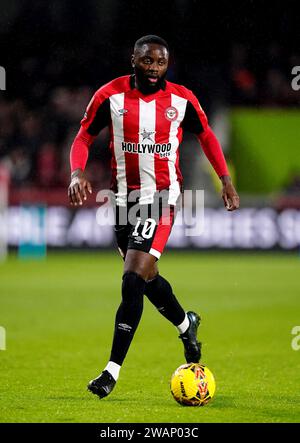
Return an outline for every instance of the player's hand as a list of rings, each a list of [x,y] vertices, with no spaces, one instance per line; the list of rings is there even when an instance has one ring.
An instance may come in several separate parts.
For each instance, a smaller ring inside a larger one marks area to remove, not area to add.
[[[83,171],[77,168],[72,174],[71,178],[71,182],[68,188],[68,195],[70,204],[75,206],[83,204],[83,201],[87,200],[88,193],[92,194],[92,188],[90,182],[85,179],[84,176]]]
[[[224,202],[225,208],[229,211],[233,211],[239,208],[239,197],[233,185],[229,176],[222,176],[221,179],[223,185],[222,192],[222,198]]]

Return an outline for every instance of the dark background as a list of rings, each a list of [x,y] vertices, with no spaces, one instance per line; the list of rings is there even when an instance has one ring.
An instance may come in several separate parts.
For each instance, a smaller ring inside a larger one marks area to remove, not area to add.
[[[173,55],[170,73],[171,79],[188,85],[201,91],[201,98],[209,103],[205,85],[218,79],[214,88],[208,93],[226,95],[228,87],[227,78],[230,74],[230,67],[239,61],[250,69],[262,83],[269,68],[277,68],[285,72],[290,67],[291,57],[299,56],[299,2],[291,0],[278,2],[252,0],[236,2],[223,1],[167,0],[157,1],[87,0],[83,1],[73,0],[40,2],[30,1],[23,2],[13,1],[14,7],[8,6],[11,2],[1,1],[1,62],[8,72],[7,96],[23,96],[33,104],[44,99],[53,87],[59,85],[78,86],[87,84],[95,88],[117,76],[131,72],[129,61],[134,41],[143,35],[151,33],[160,35],[168,41]],[[223,82],[219,82],[221,71]],[[257,96],[258,103],[262,100]]]
[[[6,91],[0,91],[0,158],[10,171],[13,187],[38,186],[42,188],[67,187],[69,179],[69,150],[85,108],[95,90],[115,77],[131,73],[130,58],[135,40],[148,33],[158,34],[167,40],[171,49],[171,61],[168,76],[169,80],[181,83],[194,91],[209,117],[221,106],[284,107],[299,107],[300,97],[291,88],[291,67],[300,65],[299,36],[299,1],[203,1],[187,0],[135,1],[109,0],[70,0],[34,1],[2,0],[0,19],[0,65],[6,69],[7,81]],[[107,134],[104,130],[91,152],[88,172],[99,187],[108,186],[110,173]],[[13,200],[16,193],[14,188],[10,195]]]

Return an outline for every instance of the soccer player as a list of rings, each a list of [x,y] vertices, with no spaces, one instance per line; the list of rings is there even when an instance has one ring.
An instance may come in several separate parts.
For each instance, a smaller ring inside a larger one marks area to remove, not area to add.
[[[89,104],[71,148],[70,158],[71,168],[71,182],[68,189],[70,204],[75,206],[83,204],[92,189],[84,174],[90,146],[101,129],[108,126],[110,130],[110,140],[112,180],[111,187],[116,196],[115,231],[119,251],[124,260],[124,271],[122,279],[122,300],[116,314],[114,335],[109,362],[100,375],[88,384],[88,390],[102,398],[110,394],[118,379],[120,370],[140,320],[143,309],[143,298],[145,294],[162,315],[176,326],[183,344],[186,362],[199,362],[201,355],[201,344],[197,339],[197,332],[200,322],[200,315],[191,311],[185,312],[174,294],[170,283],[159,274],[157,264],[170,234],[173,223],[176,206],[181,193],[182,178],[179,166],[179,148],[183,131],[190,131],[196,135],[206,155],[222,182],[222,197],[227,210],[232,211],[239,207],[239,198],[231,181],[221,147],[209,124],[206,116],[194,94],[183,86],[166,81],[169,55],[168,43],[158,36],[148,35],[136,41],[131,61],[134,73],[113,80],[96,91]],[[127,216],[133,204],[130,197],[133,190],[138,193],[137,203],[139,210],[135,219],[124,222],[124,212]],[[157,206],[154,216],[151,211],[159,191],[166,191],[166,197]]]

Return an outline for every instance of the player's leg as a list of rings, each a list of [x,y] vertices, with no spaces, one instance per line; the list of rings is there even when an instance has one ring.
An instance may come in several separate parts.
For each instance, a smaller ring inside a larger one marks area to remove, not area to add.
[[[143,309],[143,298],[145,291],[146,282],[150,273],[156,258],[148,253],[137,250],[131,249],[127,251],[124,264],[124,269],[122,285],[122,301],[116,315],[115,328],[114,336],[110,360],[121,366],[124,360],[132,340],[141,318]]]
[[[176,326],[182,325],[182,330],[180,327],[179,331],[180,333],[184,332],[188,327],[189,323],[185,312],[179,303],[174,294],[170,283],[159,274],[157,264],[155,263],[147,281],[145,289],[145,294],[151,302],[158,310],[165,317],[172,323]]]
[[[146,282],[156,275],[155,261],[160,257],[170,233],[174,218],[174,209],[165,211],[166,207],[157,219],[147,216],[143,219],[139,218],[134,226],[130,226],[130,233],[127,226],[121,226],[117,224],[115,228],[119,250],[125,260],[122,287],[122,301],[116,315],[115,330],[110,360],[105,369],[97,379],[90,381],[89,389],[101,398],[107,396],[113,389],[118,378],[120,369],[126,355],[142,314],[143,306],[143,295],[146,291]],[[176,325],[187,331],[179,336],[184,341],[186,359],[190,361],[196,361],[195,350],[199,345],[196,340],[197,329],[199,324],[199,317],[189,317],[190,312],[186,314],[190,323],[187,327],[187,319],[183,310],[178,303],[178,308],[184,316],[184,320]],[[149,293],[153,291],[160,293],[160,298],[165,295],[166,299],[172,298],[172,302],[167,310],[168,316],[170,310],[174,309],[174,296],[170,285],[164,280],[164,285],[159,277],[151,286],[152,290],[147,291]],[[173,317],[175,324],[179,321]]]
[[[148,298],[161,314],[171,322],[177,329],[179,333],[179,337],[182,341],[184,345],[184,349],[185,357],[187,362],[199,362],[201,355],[201,343],[197,341],[197,332],[200,322],[200,318],[198,314],[191,311],[185,312],[174,294],[170,283],[163,277],[159,274],[157,264],[155,262],[145,287],[145,293]]]
[[[145,293],[149,299],[164,316],[178,328],[179,337],[183,341],[185,357],[187,362],[199,362],[201,355],[201,344],[197,340],[197,331],[200,323],[200,319],[199,315],[191,311],[185,312],[174,295],[171,285],[166,279],[159,275],[156,260],[148,276],[145,288]],[[174,222],[176,211],[174,206],[169,206],[162,198],[157,205],[149,205],[148,211],[140,210],[140,223],[137,223],[129,236],[129,248],[140,249],[148,252],[159,259],[163,251],[169,237]],[[137,262],[134,266],[138,266]]]
[[[145,290],[146,282],[156,259],[153,255],[139,250],[131,249],[127,251],[124,263],[124,272],[122,282],[122,300],[116,314],[114,335],[113,340],[110,358],[108,363],[104,370],[99,377],[91,381],[88,387],[92,392],[96,394],[101,398],[106,396],[112,391],[119,376],[120,370],[127,353],[136,330],[140,321],[143,309],[143,298]]]

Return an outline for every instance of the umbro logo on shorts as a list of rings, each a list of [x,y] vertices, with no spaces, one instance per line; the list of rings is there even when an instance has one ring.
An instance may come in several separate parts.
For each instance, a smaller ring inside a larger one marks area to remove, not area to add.
[[[141,236],[138,236],[134,237],[134,243],[136,243],[141,244],[144,240],[145,239]]]

